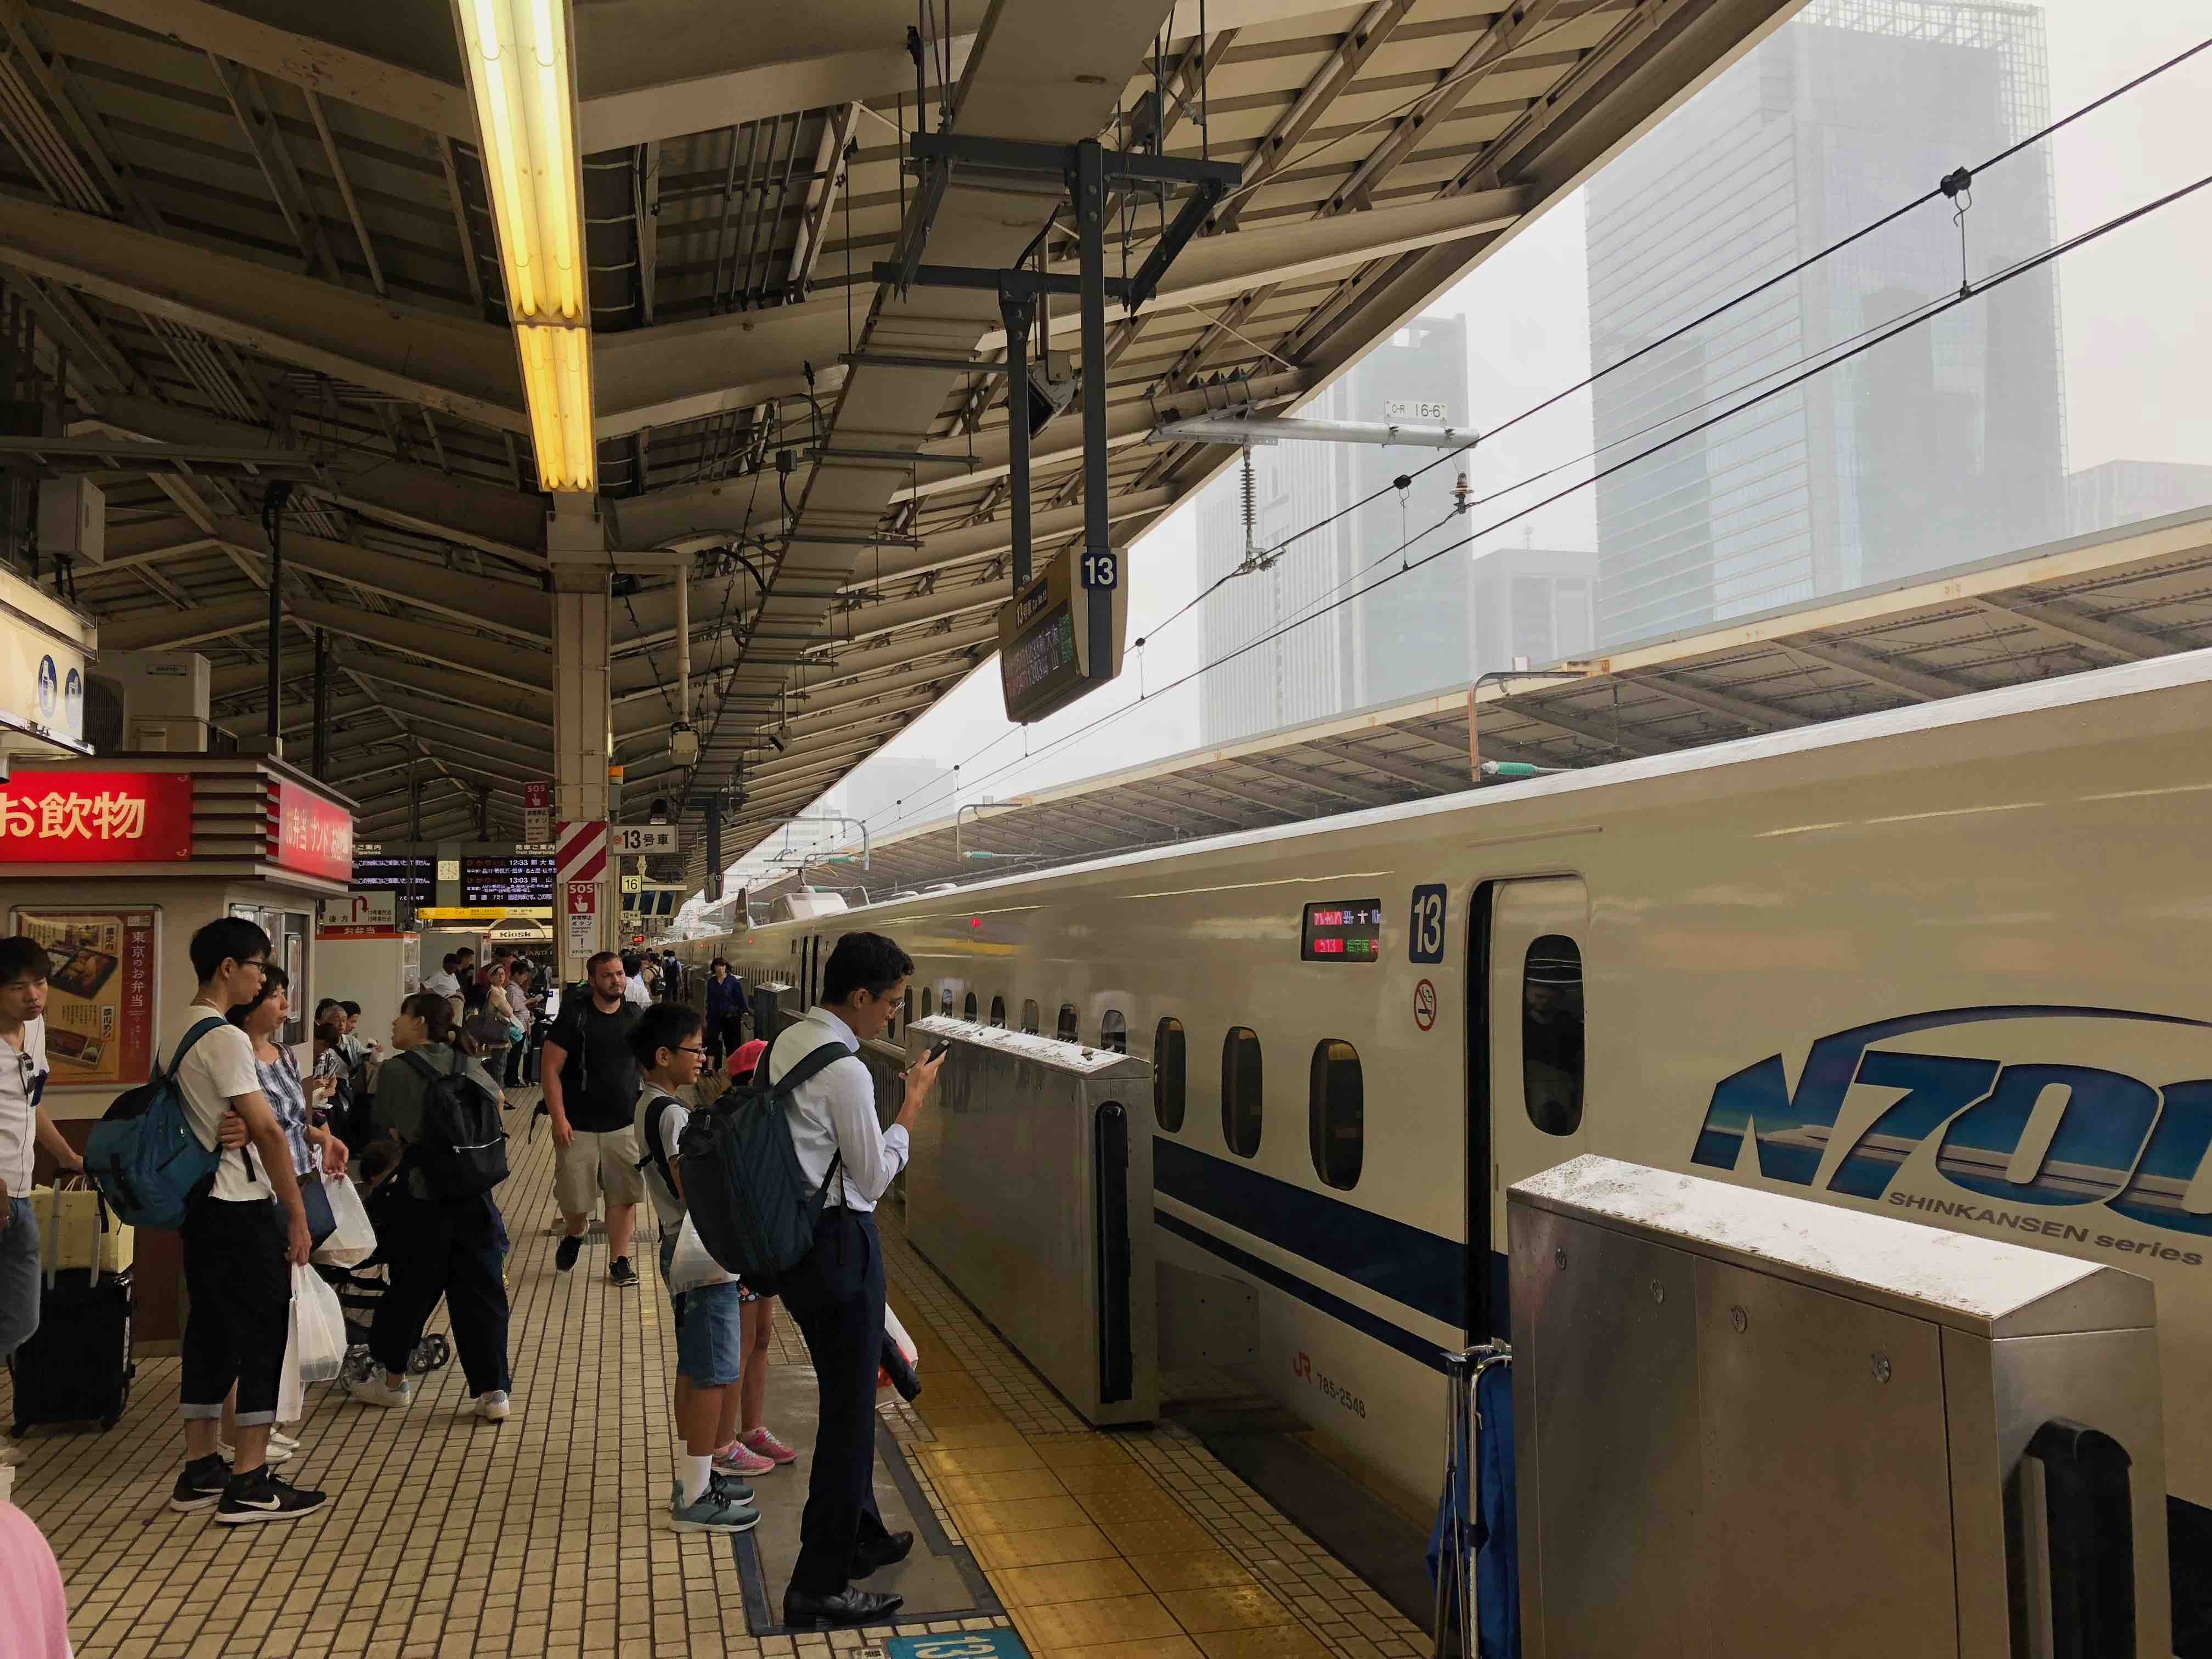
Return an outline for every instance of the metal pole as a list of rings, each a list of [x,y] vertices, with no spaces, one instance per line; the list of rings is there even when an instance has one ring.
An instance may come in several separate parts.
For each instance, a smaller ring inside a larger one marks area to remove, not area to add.
[[[1032,568],[1030,479],[1030,434],[1029,428],[1029,331],[1034,316],[1035,296],[1012,289],[1002,276],[1000,290],[1000,312],[1007,338],[1009,447],[1008,494],[1010,504],[1012,590],[1018,593],[1030,580]]]
[[[719,902],[723,896],[724,866],[721,837],[721,803],[719,797],[709,797],[703,804],[703,817],[707,853],[705,893],[709,902]]]
[[[266,528],[270,546],[267,633],[266,735],[270,754],[274,757],[281,750],[280,683],[281,679],[283,610],[281,592],[282,563],[282,532],[283,495],[289,493],[289,485],[270,488]]]
[[[331,658],[327,632],[319,627],[315,635],[315,665],[313,688],[313,722],[312,771],[319,780],[328,781]]]
[[[1084,451],[1082,469],[1085,514],[1085,555],[1110,558],[1110,527],[1108,471],[1109,453],[1103,239],[1105,211],[1103,152],[1097,140],[1085,140],[1076,146],[1074,192],[1079,231]],[[1112,654],[1113,605],[1095,602],[1089,606],[1088,672],[1101,674]],[[1116,570],[1115,582],[1125,578]]]

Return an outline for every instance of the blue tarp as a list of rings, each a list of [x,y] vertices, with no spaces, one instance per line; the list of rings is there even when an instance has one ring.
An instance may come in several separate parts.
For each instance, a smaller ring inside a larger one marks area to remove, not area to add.
[[[1480,1420],[1474,1450],[1480,1507],[1473,1516],[1477,1550],[1475,1568],[1480,1659],[1519,1659],[1520,1650],[1512,1389],[1509,1367],[1499,1365],[1485,1371],[1477,1385],[1476,1400]],[[1455,1488],[1443,1495],[1426,1555],[1432,1583],[1436,1581],[1444,1532],[1455,1504],[1466,1514],[1468,1499],[1467,1472],[1454,1471]]]

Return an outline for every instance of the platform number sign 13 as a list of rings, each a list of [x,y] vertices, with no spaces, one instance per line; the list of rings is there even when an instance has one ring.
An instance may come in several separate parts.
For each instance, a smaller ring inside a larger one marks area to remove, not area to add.
[[[1443,960],[1446,933],[1447,888],[1443,884],[1424,884],[1413,889],[1408,937],[1409,961],[1417,963],[1440,963]]]
[[[1081,560],[1082,585],[1086,590],[1111,590],[1118,587],[1120,577],[1120,559],[1117,550],[1108,550],[1085,552]]]

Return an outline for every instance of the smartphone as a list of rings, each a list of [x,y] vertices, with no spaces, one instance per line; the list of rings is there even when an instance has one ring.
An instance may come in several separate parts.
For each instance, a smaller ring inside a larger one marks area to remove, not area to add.
[[[934,1061],[940,1059],[948,1053],[951,1046],[949,1039],[939,1042],[928,1051],[925,1060],[928,1061]]]

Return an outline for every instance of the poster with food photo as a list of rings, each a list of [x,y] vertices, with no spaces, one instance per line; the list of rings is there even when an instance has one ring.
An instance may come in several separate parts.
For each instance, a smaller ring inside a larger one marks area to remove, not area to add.
[[[148,906],[107,911],[12,910],[11,930],[35,939],[46,950],[52,963],[46,1011],[46,1042],[53,1087],[132,1086],[149,1076],[156,1013],[155,975],[159,956],[159,908]]]

